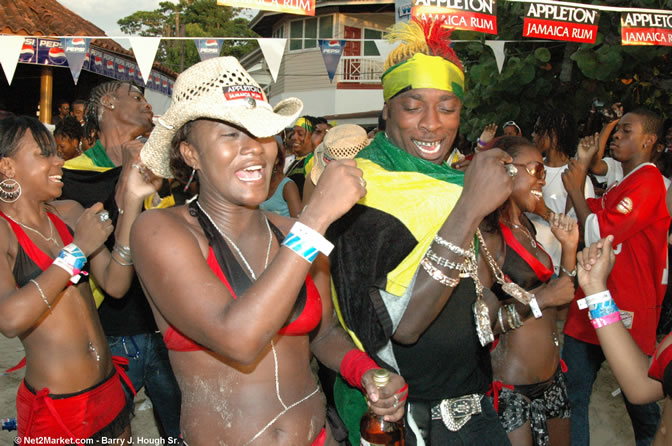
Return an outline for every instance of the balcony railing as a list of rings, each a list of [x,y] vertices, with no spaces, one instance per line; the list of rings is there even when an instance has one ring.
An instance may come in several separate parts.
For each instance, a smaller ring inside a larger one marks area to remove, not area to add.
[[[338,82],[360,83],[375,84],[379,84],[383,69],[384,62],[379,57],[365,56],[342,56],[338,66],[336,78]]]

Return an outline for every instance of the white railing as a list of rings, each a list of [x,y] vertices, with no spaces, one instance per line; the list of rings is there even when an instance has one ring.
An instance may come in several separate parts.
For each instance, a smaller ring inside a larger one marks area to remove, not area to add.
[[[356,56],[342,56],[336,73],[338,82],[365,83],[380,83],[380,78],[382,74],[384,62],[378,57]]]

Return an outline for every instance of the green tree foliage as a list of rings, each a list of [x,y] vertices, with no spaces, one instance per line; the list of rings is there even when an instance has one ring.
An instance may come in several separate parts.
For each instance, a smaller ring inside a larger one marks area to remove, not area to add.
[[[455,43],[455,49],[464,63],[466,72],[466,89],[462,117],[461,131],[470,141],[475,141],[486,124],[494,122],[500,125],[509,120],[514,120],[521,125],[526,136],[530,138],[537,116],[542,112],[554,109],[571,110],[578,123],[586,122],[594,97],[608,104],[622,101],[626,111],[638,106],[646,106],[667,117],[672,116],[672,49],[664,46],[621,46],[620,13],[602,11],[600,15],[598,36],[595,44],[581,44],[557,41],[539,42],[508,42],[505,46],[506,59],[501,74],[497,69],[495,58],[491,49],[482,43],[493,36],[471,32],[460,31],[453,33],[453,40],[475,40],[471,43]],[[526,40],[522,36],[526,3],[497,1],[498,29],[497,40]],[[672,9],[672,0],[610,0],[607,5],[616,6],[661,9]],[[605,4],[596,0],[581,3]]]
[[[191,37],[257,37],[256,33],[248,28],[248,19],[240,16],[243,10],[224,6],[218,6],[215,0],[180,0],[175,3],[167,1],[161,2],[158,9],[151,11],[138,11],[117,21],[122,31],[127,34],[147,36],[157,36],[172,37],[176,36]],[[168,40],[162,40],[158,51],[156,60],[177,72],[181,71],[181,65],[185,69],[200,61],[194,41]],[[256,41],[246,41],[226,40],[223,45],[221,55],[229,55],[237,57],[242,57],[256,47]]]

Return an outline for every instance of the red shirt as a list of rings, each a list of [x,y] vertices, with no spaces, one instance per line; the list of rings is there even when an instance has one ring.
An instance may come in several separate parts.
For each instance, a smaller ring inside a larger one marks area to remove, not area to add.
[[[667,233],[670,223],[670,217],[666,208],[666,191],[662,176],[653,165],[643,165],[612,187],[600,198],[587,199],[588,205],[597,218],[601,236],[614,235],[613,247],[616,253],[616,261],[607,283],[610,292],[619,309],[633,313],[630,334],[645,354],[652,355],[655,349],[655,334],[667,282]],[[589,321],[587,310],[579,310],[576,302],[571,303],[564,331],[567,335],[588,343],[599,345],[597,336]],[[575,301],[584,297],[583,291],[579,288],[575,296]]]

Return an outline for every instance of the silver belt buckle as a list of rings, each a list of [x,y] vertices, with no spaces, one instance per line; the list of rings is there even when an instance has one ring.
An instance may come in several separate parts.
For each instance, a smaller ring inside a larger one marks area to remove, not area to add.
[[[473,394],[457,398],[444,400],[440,403],[441,417],[446,427],[451,431],[455,432],[460,430],[470,419],[472,415],[481,413],[481,405],[480,403],[482,396],[477,394]]]

